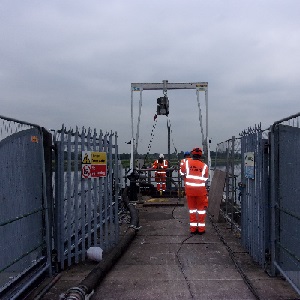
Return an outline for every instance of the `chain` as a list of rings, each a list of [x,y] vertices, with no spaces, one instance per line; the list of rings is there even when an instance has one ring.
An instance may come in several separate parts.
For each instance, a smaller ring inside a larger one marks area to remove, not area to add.
[[[157,123],[157,116],[155,113],[154,118],[154,123],[152,127],[150,140],[148,145],[148,149],[145,159],[145,162],[149,154],[151,149],[151,145],[154,137],[154,131],[156,127]]]

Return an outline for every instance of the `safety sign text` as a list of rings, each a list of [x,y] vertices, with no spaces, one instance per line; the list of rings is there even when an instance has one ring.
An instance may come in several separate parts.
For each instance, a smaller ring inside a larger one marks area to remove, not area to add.
[[[91,178],[106,177],[107,171],[107,159],[106,152],[85,151],[82,151],[82,178]]]

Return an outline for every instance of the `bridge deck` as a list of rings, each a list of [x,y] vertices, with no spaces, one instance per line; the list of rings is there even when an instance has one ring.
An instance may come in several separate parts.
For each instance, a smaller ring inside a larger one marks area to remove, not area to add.
[[[126,251],[108,273],[96,289],[92,299],[120,299],[124,300],[135,299],[203,299],[273,299],[300,299],[298,295],[286,281],[281,278],[272,278],[261,269],[241,247],[238,234],[231,231],[226,223],[213,223],[208,219],[205,235],[193,235],[189,234],[188,213],[184,198],[181,205],[169,205],[152,202],[152,205],[138,204],[140,223],[141,227],[136,236]],[[60,278],[52,288],[40,299],[57,300],[59,295],[80,283],[84,278],[98,264],[88,261],[63,272]]]

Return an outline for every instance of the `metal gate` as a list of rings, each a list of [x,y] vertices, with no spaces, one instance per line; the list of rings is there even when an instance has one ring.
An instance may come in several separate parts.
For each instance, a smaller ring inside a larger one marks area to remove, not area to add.
[[[272,253],[273,271],[274,273],[276,268],[293,286],[299,294],[300,288],[300,208],[299,202],[300,188],[299,182],[300,180],[300,133],[299,122],[300,114],[298,114],[274,123],[271,132],[271,163],[270,167],[271,173],[271,200],[273,217],[271,225],[272,231],[271,233],[273,249]]]
[[[260,125],[252,129],[250,128],[242,133],[241,144],[242,161],[241,174],[241,182],[239,186],[241,193],[241,223],[242,245],[247,250],[254,260],[264,267],[266,263],[266,255],[270,252],[269,243],[269,221],[268,180],[268,139],[263,137],[263,136],[267,137],[265,132],[261,130]]]
[[[1,167],[0,178],[0,271],[0,299],[15,299],[39,277],[46,272],[51,273],[50,249],[48,208],[46,185],[46,177],[44,159],[43,130],[39,126],[23,122],[0,116],[1,123],[0,148]]]
[[[237,138],[234,136],[228,140],[217,145],[215,160],[215,168],[225,172],[225,182],[223,194],[223,198],[220,205],[220,213],[224,219],[231,224],[231,227],[236,229],[236,230],[240,231],[241,213],[241,207],[240,194],[238,189],[238,185],[241,180],[241,138]]]
[[[55,133],[54,143],[55,147],[55,213],[54,229],[55,249],[57,253],[57,261],[62,269],[70,265],[74,262],[84,261],[86,256],[86,252],[91,246],[96,247],[100,247],[103,251],[107,251],[117,244],[119,237],[118,204],[120,185],[119,163],[118,158],[117,136],[116,133],[99,133],[90,129],[74,130],[68,130],[63,126],[61,130]],[[93,155],[104,155],[106,162],[106,172],[105,176],[92,176],[92,171],[95,166],[90,160],[85,160],[84,156],[88,154]],[[92,165],[85,165],[90,162]]]

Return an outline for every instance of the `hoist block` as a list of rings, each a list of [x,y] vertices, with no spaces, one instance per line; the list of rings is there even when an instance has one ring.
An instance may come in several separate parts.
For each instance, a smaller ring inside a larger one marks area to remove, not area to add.
[[[157,98],[157,115],[167,115],[168,117],[169,111],[169,102],[168,97],[164,96],[165,97],[161,97]]]

